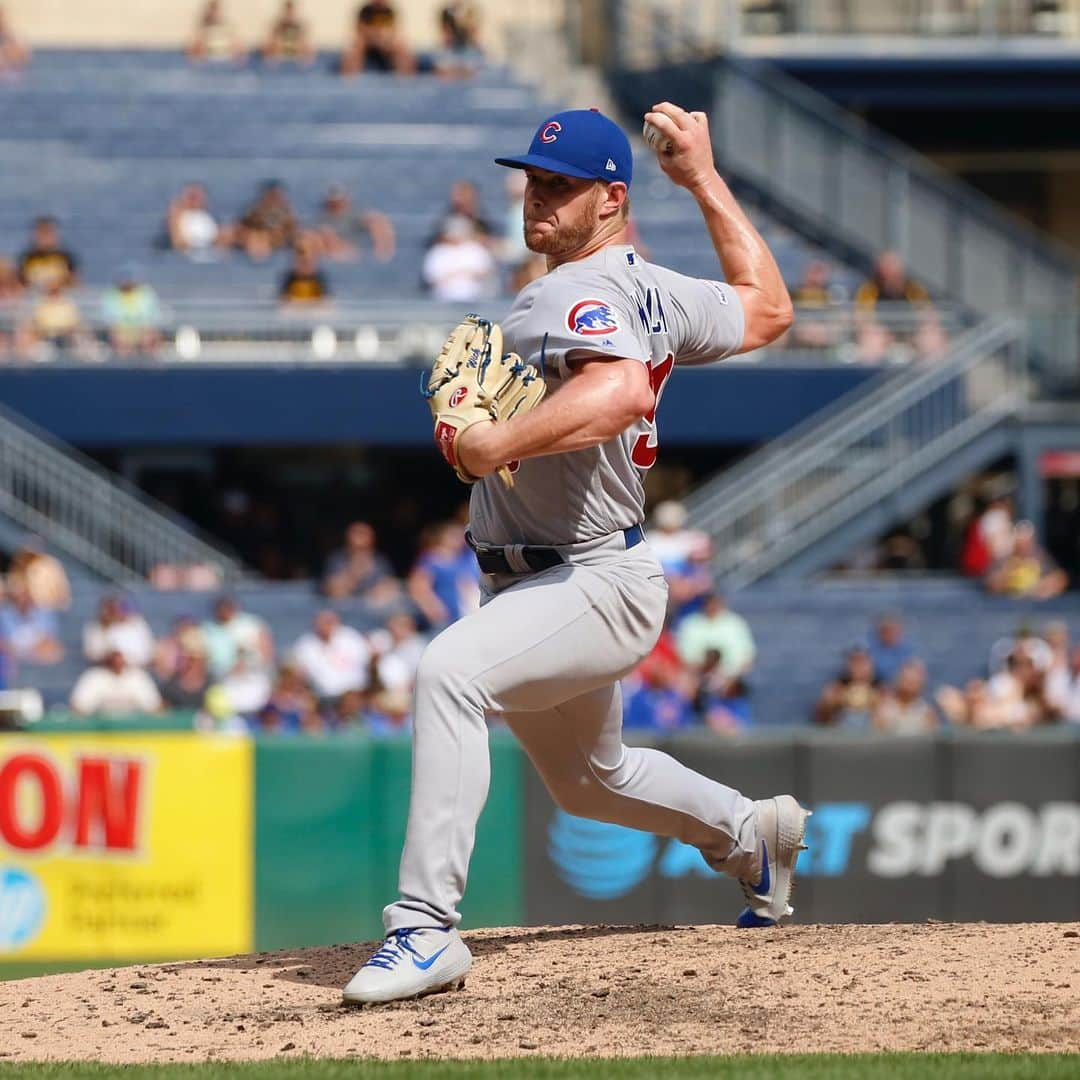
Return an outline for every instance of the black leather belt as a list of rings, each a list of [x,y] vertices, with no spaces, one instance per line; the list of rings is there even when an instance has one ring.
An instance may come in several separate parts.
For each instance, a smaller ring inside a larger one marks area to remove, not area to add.
[[[506,555],[507,547],[478,543],[468,531],[465,538],[475,553],[481,571],[486,574],[512,574],[541,571],[563,564],[566,560],[556,547],[524,545],[516,548],[516,553],[528,570],[513,565]],[[644,539],[643,527],[639,524],[622,531],[626,549],[633,548]]]

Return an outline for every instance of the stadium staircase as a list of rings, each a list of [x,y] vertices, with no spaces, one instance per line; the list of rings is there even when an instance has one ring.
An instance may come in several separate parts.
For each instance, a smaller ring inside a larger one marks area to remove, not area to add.
[[[882,250],[902,252],[912,273],[936,295],[984,317],[1012,310],[1031,312],[1076,309],[1078,261],[1076,255],[916,153],[769,64],[730,53],[703,59],[715,46],[695,5],[667,12],[663,18],[644,0],[618,2],[619,30],[611,80],[623,108],[638,115],[655,100],[682,93],[690,107],[709,110],[716,157],[725,173],[802,234],[812,237],[849,262],[868,264]]]
[[[692,524],[713,538],[717,576],[729,588],[740,588],[766,578],[794,580],[824,569],[953,488],[966,476],[988,465],[1011,449],[1011,422],[1018,417],[1032,390],[1027,368],[1028,326],[1026,320],[1002,318],[985,323],[956,341],[948,356],[930,367],[918,367],[866,384],[754,453],[692,494],[686,501]]]
[[[164,565],[200,565],[212,567],[223,582],[238,581],[250,576],[234,555],[196,536],[194,527],[81,454],[7,410],[0,408],[0,546],[20,544],[19,530],[46,535],[52,548],[74,566],[106,581],[121,584],[145,582],[153,568]]]

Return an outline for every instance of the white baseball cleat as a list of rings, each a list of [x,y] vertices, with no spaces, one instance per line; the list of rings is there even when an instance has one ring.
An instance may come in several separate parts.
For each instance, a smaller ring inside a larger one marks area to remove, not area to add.
[[[343,1003],[359,1005],[414,998],[444,990],[462,988],[473,957],[455,928],[408,928],[390,931],[381,946],[350,981],[343,991]]]
[[[735,924],[742,929],[776,925],[780,919],[794,913],[789,901],[792,893],[796,863],[799,852],[807,848],[803,842],[806,820],[812,813],[801,807],[795,798],[788,794],[756,802],[759,841],[762,849],[761,872],[756,880],[739,880],[748,904],[739,916]]]

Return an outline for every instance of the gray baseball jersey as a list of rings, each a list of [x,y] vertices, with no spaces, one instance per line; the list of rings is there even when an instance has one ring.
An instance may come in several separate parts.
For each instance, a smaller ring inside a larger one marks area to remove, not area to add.
[[[668,596],[662,570],[647,543],[628,548],[617,532],[642,520],[644,473],[657,458],[655,412],[601,447],[521,461],[511,490],[493,476],[473,487],[470,524],[476,539],[495,544],[583,544],[562,563],[543,572],[492,578],[484,606],[443,630],[426,649],[417,674],[414,714],[413,787],[397,900],[383,911],[386,928],[456,926],[478,819],[489,785],[487,715],[498,712],[518,737],[557,802],[566,812],[675,837],[699,848],[711,866],[740,878],[759,873],[758,825],[754,804],[736,790],[692,771],[657,749],[623,746],[620,678],[652,650],[663,625]],[[523,290],[503,324],[505,347],[542,366],[551,390],[570,377],[577,358],[625,358],[647,364],[657,400],[676,363],[702,363],[731,354],[742,342],[744,317],[737,294],[724,283],[694,280],[644,262],[630,246],[612,246],[581,262],[563,265]]]
[[[743,343],[744,316],[737,293],[726,283],[691,278],[647,262],[629,245],[608,246],[589,258],[560,266],[522,290],[502,325],[505,348],[542,367],[550,393],[572,375],[571,364],[580,359],[609,357],[637,360],[647,365],[657,403],[675,364],[703,363],[727,357]],[[608,443],[587,449],[513,463],[515,486],[508,489],[494,473],[473,487],[470,509],[470,529],[478,541],[496,544],[566,544],[590,540],[640,523],[644,513],[643,475],[656,460],[658,443],[655,410]]]

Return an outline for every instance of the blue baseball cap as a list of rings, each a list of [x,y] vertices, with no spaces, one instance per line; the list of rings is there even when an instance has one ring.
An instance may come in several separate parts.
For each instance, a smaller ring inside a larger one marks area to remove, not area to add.
[[[540,125],[533,138],[527,154],[516,157],[495,158],[496,164],[514,168],[534,167],[582,179],[599,179],[624,182],[629,186],[632,179],[632,154],[628,138],[618,125],[595,109],[565,111],[554,114]]]

